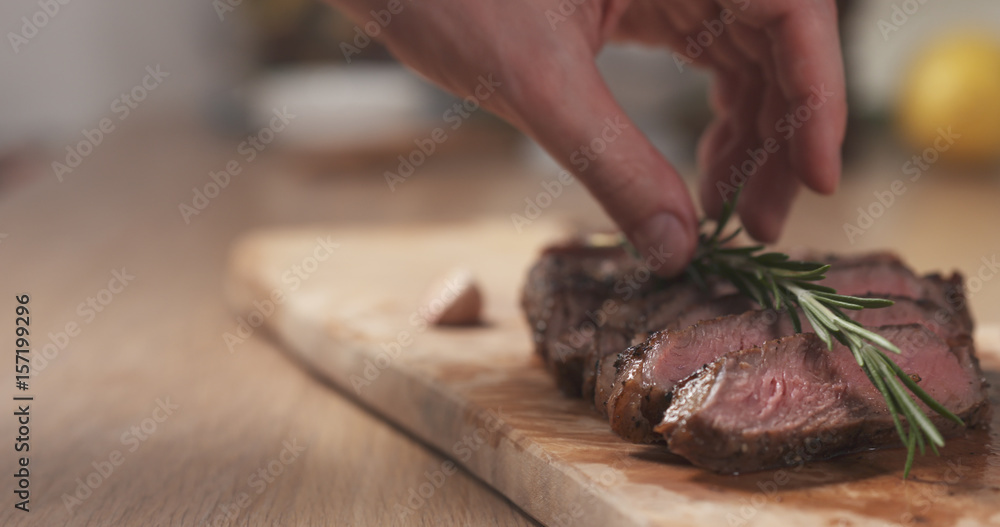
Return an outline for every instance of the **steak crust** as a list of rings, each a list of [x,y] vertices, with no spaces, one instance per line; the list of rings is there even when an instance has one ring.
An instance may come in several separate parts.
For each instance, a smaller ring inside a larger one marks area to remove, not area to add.
[[[804,333],[765,342],[762,346],[727,353],[681,382],[674,391],[673,401],[655,431],[663,436],[670,450],[698,466],[723,473],[747,472],[833,457],[868,449],[901,446],[900,442],[884,400],[860,369],[849,350],[838,343],[831,352],[815,334]],[[891,357],[905,371],[919,379],[922,388],[971,427],[986,424],[989,409],[985,383],[968,335],[949,344],[920,324],[878,327],[876,331],[898,345],[903,353]],[[959,435],[966,428],[923,408],[945,437]]]
[[[599,413],[607,417],[614,431],[631,442],[660,442],[697,465],[724,472],[737,472],[801,462],[805,451],[811,460],[852,452],[856,449],[899,444],[880,397],[844,348],[827,351],[812,333],[795,334],[786,314],[762,309],[721,281],[700,288],[685,279],[664,280],[654,277],[648,264],[635,259],[620,247],[593,247],[579,240],[547,249],[530,273],[521,299],[537,351],[564,394],[591,399]],[[961,275],[919,277],[891,253],[872,253],[851,257],[800,255],[795,257],[831,263],[823,283],[847,295],[888,297],[896,301],[893,307],[846,313],[865,326],[878,327],[907,353],[899,364],[911,372],[935,371],[925,378],[942,377],[960,388],[950,391],[936,379],[923,387],[972,425],[982,423],[989,408],[971,341],[973,323],[965,302]],[[961,427],[935,418],[945,434],[956,434]],[[747,401],[724,397],[729,393],[745,393]],[[796,388],[777,395],[776,386]]]
[[[605,372],[602,384],[610,379],[606,368],[598,366],[611,362],[608,355],[616,355],[660,329],[681,329],[699,321],[743,312],[757,306],[734,293],[734,289],[726,283],[712,282],[705,290],[684,279],[667,281],[654,277],[645,263],[634,258],[621,247],[594,247],[579,239],[545,250],[530,272],[522,297],[522,305],[528,320],[536,350],[554,376],[557,385],[566,395],[594,400],[600,413],[606,398],[596,396],[598,370]],[[952,326],[972,327],[961,288],[961,276],[955,275],[946,280],[937,275],[918,277],[891,253],[870,253],[851,257],[824,256],[812,258],[830,262],[832,266],[824,283],[836,287],[842,294],[894,296],[924,300],[940,306],[935,323],[948,330]]]
[[[536,351],[543,359],[561,391],[570,396],[593,398],[594,359],[609,353],[619,353],[630,345],[635,335],[663,327],[688,305],[706,300],[714,295],[711,288],[705,290],[686,280],[664,280],[654,276],[649,266],[633,257],[620,247],[589,247],[579,240],[548,248],[530,272],[522,297],[522,305],[531,328]]]
[[[727,353],[762,345],[765,341],[795,334],[788,315],[771,310],[752,310],[738,315],[727,315],[699,322],[681,329],[670,329],[658,332],[641,344],[625,352],[609,368],[607,359],[601,362],[600,379],[601,390],[595,394],[595,407],[604,409],[600,414],[609,418],[612,429],[623,438],[640,443],[660,442],[663,438],[652,431],[670,404],[675,385],[702,366],[713,361]],[[866,326],[919,324],[946,342],[967,338],[972,329],[957,319],[946,325],[939,324],[932,318],[941,311],[931,301],[894,297],[895,305],[884,308],[845,312],[853,319]],[[804,331],[812,330],[804,316],[800,313]]]

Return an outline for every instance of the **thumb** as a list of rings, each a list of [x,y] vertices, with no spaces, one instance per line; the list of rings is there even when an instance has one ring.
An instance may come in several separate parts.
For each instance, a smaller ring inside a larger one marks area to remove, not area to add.
[[[521,126],[563,166],[575,173],[634,245],[644,255],[651,270],[662,276],[673,276],[683,271],[693,255],[697,239],[697,218],[687,187],[671,164],[667,162],[629,118],[614,99],[592,61],[579,61],[573,71],[556,72],[562,82],[538,82],[531,93],[522,94],[522,100],[515,102],[513,110]]]

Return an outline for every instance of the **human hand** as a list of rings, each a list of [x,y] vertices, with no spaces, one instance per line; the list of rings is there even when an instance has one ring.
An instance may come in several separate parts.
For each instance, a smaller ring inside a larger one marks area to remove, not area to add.
[[[475,96],[482,79],[495,79],[496,92],[479,102],[529,135],[562,164],[575,173],[639,250],[647,254],[673,254],[657,272],[668,276],[681,272],[693,255],[697,239],[697,216],[686,186],[672,165],[662,157],[616,103],[595,66],[594,57],[606,41],[627,40],[673,47],[675,62],[708,67],[715,75],[710,99],[716,117],[703,134],[698,149],[701,177],[699,197],[707,214],[716,217],[732,188],[746,181],[737,212],[749,234],[761,241],[775,242],[801,184],[826,195],[835,191],[840,173],[840,150],[846,122],[845,90],[834,0],[437,0],[429,3],[410,0],[332,0],[361,25],[373,19],[372,11],[391,9],[395,13],[380,35],[391,52],[402,62],[457,96]],[[711,43],[689,48],[707,30]]]

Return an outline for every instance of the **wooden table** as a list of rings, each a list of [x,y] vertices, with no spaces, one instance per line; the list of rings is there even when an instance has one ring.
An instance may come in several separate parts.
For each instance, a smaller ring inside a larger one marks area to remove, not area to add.
[[[534,175],[508,161],[434,158],[391,193],[381,175],[388,166],[348,170],[336,177],[318,178],[312,169],[272,151],[250,163],[187,225],[178,208],[232,159],[239,159],[234,142],[217,139],[186,123],[142,122],[139,117],[126,123],[60,184],[48,167],[49,160],[16,170],[39,177],[0,189],[0,266],[6,276],[0,288],[0,311],[7,313],[5,355],[12,362],[15,295],[29,292],[34,355],[54,340],[30,381],[30,513],[15,510],[10,491],[16,480],[5,476],[0,525],[151,525],[526,525],[534,521],[464,471],[450,477],[414,514],[401,519],[393,511],[446,460],[303,371],[262,334],[230,347],[222,337],[237,326],[223,302],[221,275],[229,242],[240,233],[264,225],[397,222],[419,219],[445,221],[522,212],[525,198],[541,192],[540,178],[554,178],[555,170]],[[851,171],[836,199],[805,196],[796,206],[784,243],[840,250],[887,246],[899,250],[920,270],[955,266],[973,275],[997,253],[1000,187],[996,175],[955,177],[949,168],[937,166],[913,183],[853,246],[842,228],[900,173],[900,158],[878,154]],[[606,221],[578,184],[568,188],[544,214],[599,226]],[[10,438],[16,436],[14,375],[8,365],[4,370],[1,471],[9,475],[18,470]],[[1000,282],[984,271],[982,284],[970,297],[979,320],[1000,321]],[[116,272],[127,277],[127,285],[109,284]],[[76,323],[75,336],[59,334]]]

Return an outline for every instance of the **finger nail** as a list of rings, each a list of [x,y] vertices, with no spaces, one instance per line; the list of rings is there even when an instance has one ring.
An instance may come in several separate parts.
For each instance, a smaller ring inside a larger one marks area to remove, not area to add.
[[[692,237],[685,225],[674,214],[660,213],[648,219],[633,232],[631,238],[638,251],[646,257],[646,262],[654,273],[666,277],[672,277],[683,271],[687,264],[692,247]]]

